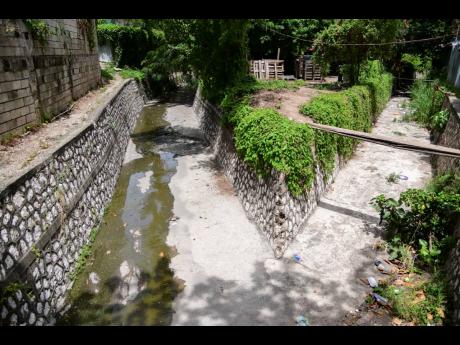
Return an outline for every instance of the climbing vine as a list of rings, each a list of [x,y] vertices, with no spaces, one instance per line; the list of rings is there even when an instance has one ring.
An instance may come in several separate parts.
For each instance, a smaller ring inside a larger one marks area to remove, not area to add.
[[[95,32],[93,22],[91,19],[77,19],[77,25],[81,33],[86,36],[89,46],[89,47],[92,52],[95,46]]]
[[[32,38],[37,40],[42,43],[46,43],[46,39],[50,32],[49,27],[45,21],[40,19],[22,19],[25,25],[30,32],[31,32]]]

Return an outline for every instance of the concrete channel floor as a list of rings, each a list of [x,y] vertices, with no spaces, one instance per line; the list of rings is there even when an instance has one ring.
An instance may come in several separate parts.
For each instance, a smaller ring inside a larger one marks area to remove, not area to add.
[[[382,257],[382,253],[374,250],[373,245],[379,238],[378,215],[369,204],[371,198],[381,193],[396,197],[407,188],[422,187],[431,176],[431,166],[427,155],[361,142],[352,158],[341,170],[331,188],[323,197],[305,226],[280,260],[275,259],[266,239],[247,218],[230,184],[214,166],[211,151],[178,158],[177,172],[172,178],[170,186],[174,199],[174,214],[180,218],[171,223],[167,243],[176,247],[178,254],[172,259],[171,266],[177,277],[185,281],[185,287],[174,303],[173,325],[295,325],[297,316],[303,315],[311,325],[342,325],[344,315],[358,307],[371,290],[358,279],[372,275],[379,279],[379,274],[373,263],[376,256]],[[389,135],[402,135],[429,143],[429,133],[418,125],[400,121],[404,111],[399,106],[406,98],[392,98],[378,120],[372,132]],[[199,127],[191,106],[175,105],[168,109],[166,120],[176,126]],[[389,183],[385,178],[393,172],[409,177],[396,183]],[[296,263],[292,258],[294,254],[301,255],[301,263]]]

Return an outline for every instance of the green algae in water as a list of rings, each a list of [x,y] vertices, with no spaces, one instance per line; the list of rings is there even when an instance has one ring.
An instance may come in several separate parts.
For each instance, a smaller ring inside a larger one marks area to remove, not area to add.
[[[92,255],[83,272],[77,278],[67,300],[73,305],[57,324],[88,325],[169,325],[172,320],[172,302],[179,289],[169,265],[172,252],[165,242],[168,231],[168,224],[172,214],[173,198],[168,185],[170,179],[175,172],[176,162],[171,153],[166,152],[156,153],[151,149],[153,141],[145,140],[144,134],[153,133],[157,129],[169,125],[162,117],[165,111],[165,105],[146,106],[140,116],[133,134],[141,134],[143,141],[132,138],[137,154],[123,165],[112,200],[101,224],[92,249]],[[92,272],[96,273],[99,279],[98,284],[92,284],[89,278]],[[129,279],[122,279],[122,274]]]

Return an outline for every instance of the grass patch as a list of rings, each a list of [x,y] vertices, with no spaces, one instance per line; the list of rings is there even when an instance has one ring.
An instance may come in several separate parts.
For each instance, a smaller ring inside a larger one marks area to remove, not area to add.
[[[138,81],[140,81],[145,78],[145,74],[141,71],[136,69],[124,68],[126,69],[123,69],[119,72],[121,77],[124,79],[134,78],[135,79]]]
[[[413,279],[405,278],[406,282],[400,279],[396,280],[389,284],[384,283],[374,289],[374,291],[388,300],[391,306],[394,315],[408,322],[412,322],[416,325],[442,325],[444,321],[446,312],[446,303],[447,299],[446,290],[447,285],[444,277],[439,274],[429,277],[421,275],[412,275]],[[398,280],[398,285],[394,284]]]
[[[449,114],[448,111],[442,109],[445,89],[441,88],[439,81],[432,82],[416,81],[411,89],[411,100],[409,106],[410,113],[405,116],[403,120],[410,121],[415,121],[421,124],[430,130],[438,131],[441,132],[444,128],[449,118]]]
[[[399,179],[399,175],[400,174],[392,173],[386,177],[387,182],[392,183],[398,183]]]

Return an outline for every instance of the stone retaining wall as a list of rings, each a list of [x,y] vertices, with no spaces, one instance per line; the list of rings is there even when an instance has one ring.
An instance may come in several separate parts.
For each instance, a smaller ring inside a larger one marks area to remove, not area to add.
[[[443,105],[443,109],[447,109],[450,114],[448,122],[443,132],[435,140],[435,144],[460,149],[460,100],[453,96],[446,96]],[[452,320],[455,324],[460,325],[460,242],[459,240],[456,247],[451,253],[447,266],[452,298],[452,311],[451,316]],[[460,159],[441,156],[435,156],[433,159],[433,165],[437,175],[443,174],[449,171],[459,171],[460,167]],[[454,236],[460,239],[460,219],[454,231]]]
[[[448,122],[443,132],[439,136],[434,138],[434,143],[438,145],[450,147],[457,149],[460,149],[460,100],[453,96],[447,96],[446,94],[442,108],[448,110],[450,114]],[[455,158],[440,156],[434,156],[433,161],[433,165],[437,174],[442,174],[450,170],[458,170],[460,166],[460,160]]]
[[[126,80],[110,100],[99,108],[94,115],[93,122],[57,150],[48,158],[31,169],[0,192],[0,324],[18,325],[53,325],[56,321],[56,317],[65,307],[65,293],[73,284],[71,276],[77,265],[77,261],[83,247],[90,242],[90,233],[96,229],[112,196],[122,164],[130,133],[145,102],[142,92],[134,80]]]
[[[284,175],[273,170],[269,178],[261,178],[236,154],[232,133],[219,124],[221,113],[213,106],[202,99],[198,90],[195,98],[193,107],[200,121],[200,126],[204,133],[207,140],[213,145],[217,162],[222,167],[225,174],[235,188],[238,196],[249,219],[254,221],[259,230],[267,236],[276,258],[280,258],[299,231],[303,229],[304,224],[316,206],[319,198],[331,184],[342,163],[336,157],[336,167],[333,173],[325,183],[321,170],[317,166],[315,182],[311,189],[298,197],[291,195],[284,180]]]

